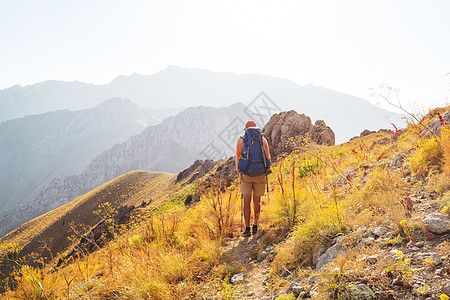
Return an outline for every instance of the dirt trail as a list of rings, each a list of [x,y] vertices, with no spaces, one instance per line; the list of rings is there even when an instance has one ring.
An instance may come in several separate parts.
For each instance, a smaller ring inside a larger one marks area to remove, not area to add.
[[[269,296],[270,294],[267,286],[263,285],[263,282],[269,273],[270,265],[266,260],[264,262],[256,264],[253,268],[246,273],[246,282],[242,285],[240,293],[238,294],[238,298],[245,299],[260,299],[265,296]]]
[[[259,246],[265,233],[262,232],[250,237],[237,237],[227,242],[224,251],[223,260],[230,265],[241,270],[245,273],[244,281],[236,290],[235,298],[240,299],[261,299],[266,296],[270,295],[268,288],[263,283],[269,273],[270,268],[270,264],[267,258],[259,262],[252,260],[252,250]]]

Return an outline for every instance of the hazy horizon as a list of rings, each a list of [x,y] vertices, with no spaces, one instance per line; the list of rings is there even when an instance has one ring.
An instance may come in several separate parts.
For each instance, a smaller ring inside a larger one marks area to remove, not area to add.
[[[379,100],[370,97],[370,89],[383,85],[399,89],[402,102],[427,107],[447,104],[450,84],[450,59],[447,54],[450,49],[450,42],[446,38],[450,20],[446,17],[450,4],[445,1],[349,1],[230,1],[226,2],[194,1],[128,1],[63,2],[54,0],[38,1],[22,0],[18,1],[6,0],[0,6],[0,55],[0,89],[6,89],[17,84],[25,86],[48,80],[75,81],[97,84],[106,84],[121,75],[137,74],[154,74],[170,65],[239,74],[259,74],[289,79],[297,84],[318,86],[355,96],[374,103]]]

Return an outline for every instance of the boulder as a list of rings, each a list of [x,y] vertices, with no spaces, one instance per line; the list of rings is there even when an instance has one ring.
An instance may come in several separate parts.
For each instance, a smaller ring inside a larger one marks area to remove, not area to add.
[[[178,174],[176,180],[177,183],[191,176],[188,183],[192,183],[195,179],[199,178],[210,171],[214,166],[214,161],[209,159],[204,161],[200,160],[196,160],[193,164],[184,170],[179,173]]]
[[[372,245],[374,243],[375,239],[372,237],[368,237],[366,238],[361,238],[361,243],[365,244],[366,245]]]
[[[282,112],[278,114],[274,114],[269,121],[263,128],[263,133],[269,144],[271,157],[275,158],[282,153],[292,151],[292,139],[293,139],[299,136],[304,137],[309,136],[313,142],[318,144],[331,145],[335,145],[335,134],[323,121],[319,120],[313,125],[310,118],[303,114],[299,114],[292,110],[287,112]]]
[[[322,254],[324,254],[325,250],[324,246],[321,244],[317,244],[314,248],[312,254],[312,261],[313,265],[317,265],[319,259]]]
[[[315,276],[311,276],[308,280],[309,281],[307,281],[309,285],[312,285],[320,281],[320,275],[313,275]]]
[[[450,295],[450,280],[447,280],[446,284],[444,285],[443,286],[441,290],[441,292],[447,295]]]
[[[282,299],[286,297],[286,298],[290,297],[288,295],[287,289],[282,289],[275,295],[274,299],[278,299],[280,298]]]
[[[377,263],[380,256],[380,254],[374,254],[376,255],[372,255],[368,257],[367,258],[366,260],[369,264],[373,264]]]
[[[369,286],[365,284],[353,284],[355,285],[350,285],[349,287],[352,297],[352,299],[375,299],[375,295]]]
[[[304,286],[297,282],[293,282],[288,289],[288,292],[293,294],[295,296],[293,297],[298,297],[300,294],[301,293],[306,291]]]
[[[262,251],[262,252],[258,254],[257,259],[258,262],[260,262],[264,260],[269,254],[268,252],[264,251]]]
[[[345,237],[341,237],[339,238],[338,238],[335,244],[327,250],[324,254],[319,257],[318,262],[316,266],[316,271],[319,271],[322,267],[326,265],[336,258],[339,255],[347,252],[349,250],[348,249],[345,244],[346,244],[346,239]]]
[[[233,275],[231,279],[231,283],[235,285],[238,284],[240,284],[244,282],[244,279],[245,273],[240,273]]]
[[[431,213],[426,216],[423,221],[425,225],[427,230],[433,233],[440,234],[450,231],[450,219],[448,215],[440,213]]]
[[[392,281],[392,285],[403,286],[404,284],[403,280],[403,276],[401,274],[399,275]]]
[[[378,237],[382,237],[387,234],[390,230],[390,228],[383,226],[379,227],[377,227],[372,229],[372,233],[376,236]]]
[[[365,129],[365,130],[361,132],[360,137],[364,137],[369,135],[373,133],[376,133],[376,131],[372,131],[372,130]]]

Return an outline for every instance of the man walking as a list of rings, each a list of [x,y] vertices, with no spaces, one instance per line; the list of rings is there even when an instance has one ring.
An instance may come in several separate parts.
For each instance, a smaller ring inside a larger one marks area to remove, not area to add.
[[[266,139],[262,136],[261,131],[256,125],[255,121],[248,121],[245,126],[245,134],[238,139],[236,147],[236,169],[239,175],[240,181],[240,190],[243,195],[244,203],[243,213],[246,227],[242,235],[247,236],[257,233],[260,213],[260,198],[265,194],[266,178],[266,173],[270,165],[270,156],[269,147]],[[250,230],[251,203],[253,194],[254,223]]]

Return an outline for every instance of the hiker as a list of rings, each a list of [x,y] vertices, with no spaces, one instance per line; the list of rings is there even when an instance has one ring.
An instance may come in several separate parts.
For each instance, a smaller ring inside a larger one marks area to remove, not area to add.
[[[256,127],[256,122],[249,120],[244,127],[245,134],[238,139],[236,147],[236,169],[239,175],[240,181],[240,190],[243,195],[244,203],[243,213],[246,227],[243,233],[244,236],[249,236],[256,233],[258,229],[258,224],[260,213],[260,198],[264,195],[266,186],[267,172],[270,166],[270,154],[267,140],[263,137],[260,129]],[[253,193],[253,199],[254,221],[250,231],[251,202]]]

